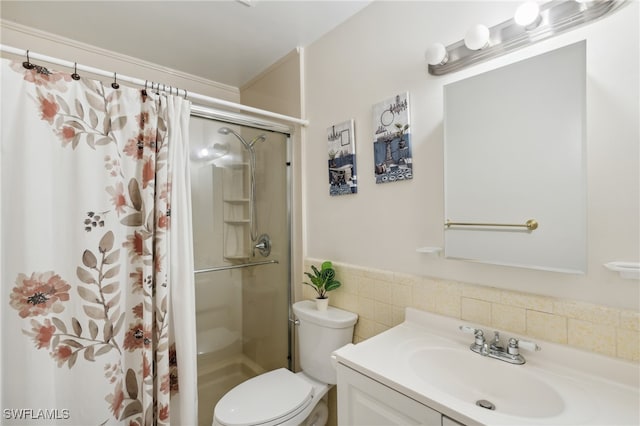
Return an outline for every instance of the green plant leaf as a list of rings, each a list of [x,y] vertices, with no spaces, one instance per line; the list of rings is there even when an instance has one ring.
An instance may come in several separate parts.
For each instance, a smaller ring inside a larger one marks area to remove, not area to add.
[[[331,291],[336,289],[340,287],[341,286],[341,282],[336,280],[334,280],[324,286],[326,291]]]

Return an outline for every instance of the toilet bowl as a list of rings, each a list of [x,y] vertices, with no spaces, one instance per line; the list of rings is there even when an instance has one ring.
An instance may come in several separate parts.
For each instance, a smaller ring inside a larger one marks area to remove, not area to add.
[[[329,390],[336,382],[336,373],[331,361],[331,352],[351,342],[357,314],[331,307],[324,311],[318,311],[312,301],[302,301],[293,305],[293,310],[297,320],[298,327],[299,354],[302,371],[297,374],[282,368],[262,374],[240,384],[225,394],[215,406],[213,426],[254,426],[293,425],[324,426],[327,416],[327,408],[323,399]]]
[[[226,394],[218,403],[215,409],[213,426],[242,426],[259,425],[263,426],[282,425],[301,425],[314,408],[318,401],[322,399],[330,387],[307,376],[303,373],[294,373],[284,368],[265,373],[238,385]]]

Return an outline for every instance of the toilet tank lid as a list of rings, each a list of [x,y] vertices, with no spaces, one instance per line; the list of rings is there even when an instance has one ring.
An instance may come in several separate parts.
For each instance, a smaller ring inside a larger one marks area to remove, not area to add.
[[[326,311],[320,311],[316,309],[315,301],[309,300],[305,300],[294,303],[293,306],[293,311],[297,318],[303,321],[307,321],[322,326],[330,328],[347,328],[353,326],[357,321],[358,316],[354,313],[330,306],[328,307]]]

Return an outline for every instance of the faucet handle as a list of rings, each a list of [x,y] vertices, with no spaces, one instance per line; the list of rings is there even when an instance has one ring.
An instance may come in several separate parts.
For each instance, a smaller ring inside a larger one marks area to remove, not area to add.
[[[470,334],[474,334],[475,338],[475,344],[481,346],[485,343],[484,333],[482,329],[477,329],[473,327],[465,325],[462,325],[458,327],[462,332]]]
[[[518,345],[519,347],[533,352],[542,350],[540,349],[542,348],[535,343],[535,342],[524,340],[518,340]]]
[[[511,338],[510,337],[507,350],[509,354],[514,355],[519,355],[519,347],[530,351],[540,351],[541,347],[534,342],[519,339]]]
[[[460,325],[459,328],[462,332],[475,335],[479,333],[483,333],[481,329],[477,329],[473,327],[466,325]]]

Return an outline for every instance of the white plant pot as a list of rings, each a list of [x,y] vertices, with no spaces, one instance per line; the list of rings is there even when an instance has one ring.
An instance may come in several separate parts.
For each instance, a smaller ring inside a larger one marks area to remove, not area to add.
[[[329,299],[328,297],[326,298],[317,298],[315,299],[316,305],[316,309],[319,311],[326,311],[329,303]]]

